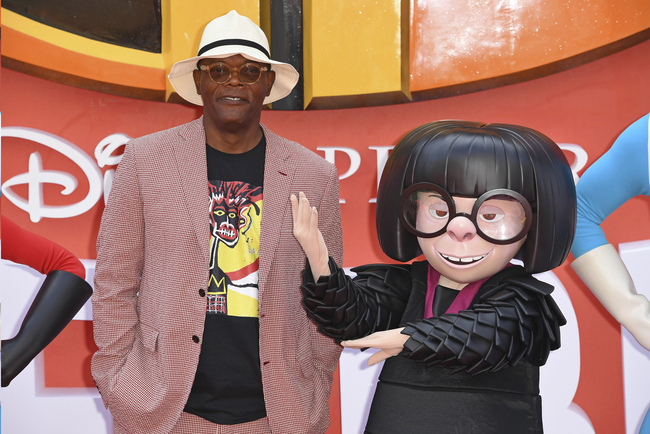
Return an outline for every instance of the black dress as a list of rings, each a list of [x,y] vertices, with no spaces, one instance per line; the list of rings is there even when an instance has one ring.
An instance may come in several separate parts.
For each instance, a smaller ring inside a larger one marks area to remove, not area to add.
[[[331,274],[314,283],[308,270],[303,271],[303,301],[309,315],[319,326],[320,331],[338,341],[362,337],[377,331],[406,326],[403,333],[410,336],[401,355],[387,359],[381,372],[365,431],[372,434],[426,433],[542,433],[541,398],[539,394],[539,367],[545,363],[550,351],[560,347],[559,326],[566,322],[550,295],[554,287],[536,279],[517,266],[508,267],[485,282],[467,308],[454,315],[435,311],[445,309],[448,302],[440,302],[438,289],[434,301],[434,317],[424,320],[428,262],[416,262],[411,265],[369,265],[352,269],[358,275],[352,280],[330,260]]]

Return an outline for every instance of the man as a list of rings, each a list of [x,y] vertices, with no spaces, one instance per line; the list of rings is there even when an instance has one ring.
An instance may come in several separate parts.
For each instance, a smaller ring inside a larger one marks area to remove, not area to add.
[[[293,234],[290,195],[305,192],[317,207],[323,223],[321,229],[337,263],[342,262],[342,239],[338,198],[338,181],[335,167],[302,146],[276,135],[260,124],[262,106],[288,95],[299,78],[293,66],[269,59],[267,37],[252,21],[232,11],[206,25],[197,56],[174,64],[168,77],[177,92],[186,100],[204,107],[202,117],[187,124],[130,141],[119,166],[100,228],[93,303],[95,340],[99,348],[92,361],[92,372],[105,404],[111,411],[116,433],[323,433],[329,425],[328,399],[340,347],[318,333],[301,306],[300,273],[306,258]]]

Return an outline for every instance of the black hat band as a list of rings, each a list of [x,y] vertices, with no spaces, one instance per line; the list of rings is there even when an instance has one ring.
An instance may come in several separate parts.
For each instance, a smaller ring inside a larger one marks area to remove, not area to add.
[[[255,42],[247,40],[241,39],[226,39],[224,40],[216,41],[201,47],[197,55],[200,56],[204,53],[212,49],[220,46],[229,45],[239,45],[251,47],[256,49],[260,51],[268,57],[266,58],[270,58],[270,55],[266,49],[261,45]]]

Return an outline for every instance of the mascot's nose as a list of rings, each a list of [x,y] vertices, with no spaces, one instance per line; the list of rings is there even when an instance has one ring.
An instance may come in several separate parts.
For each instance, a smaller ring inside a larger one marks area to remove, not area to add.
[[[447,227],[447,232],[450,237],[456,241],[460,242],[472,240],[476,235],[476,228],[474,224],[468,217],[460,215],[456,215],[449,223]]]

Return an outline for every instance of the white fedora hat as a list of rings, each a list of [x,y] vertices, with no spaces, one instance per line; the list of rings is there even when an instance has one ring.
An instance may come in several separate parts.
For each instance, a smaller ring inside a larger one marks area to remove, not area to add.
[[[172,67],[168,77],[175,91],[186,100],[197,105],[203,105],[201,96],[197,93],[192,71],[196,69],[198,61],[205,58],[224,58],[239,54],[250,60],[271,65],[276,77],[270,95],[265,98],[264,104],[268,104],[285,97],[289,94],[298,81],[299,74],[291,64],[270,60],[268,41],[263,31],[249,18],[239,15],[234,9],[227,14],[211,21],[204,30],[197,56],[175,63]]]

